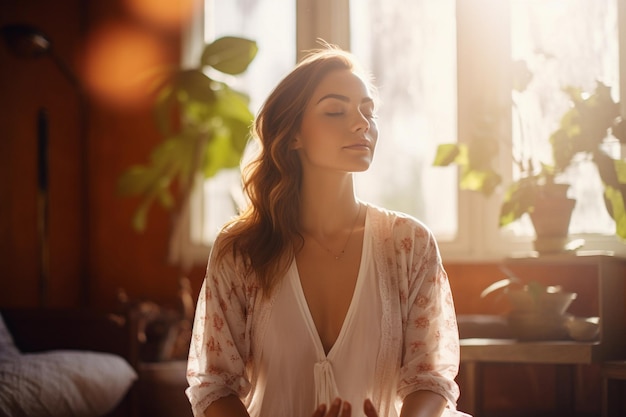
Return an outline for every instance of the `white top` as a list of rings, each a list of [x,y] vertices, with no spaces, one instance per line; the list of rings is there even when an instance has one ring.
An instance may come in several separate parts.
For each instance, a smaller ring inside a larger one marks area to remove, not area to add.
[[[352,300],[337,341],[326,356],[304,297],[295,261],[270,297],[265,297],[253,279],[245,279],[241,259],[230,256],[218,264],[211,254],[205,279],[198,300],[188,364],[188,395],[195,416],[202,416],[205,409],[218,398],[232,394],[239,396],[252,417],[310,416],[320,402],[328,402],[338,395],[353,404],[353,416],[362,416],[362,403],[365,398],[371,399],[380,417],[398,416],[403,397],[417,390],[428,390],[438,393],[448,400],[447,415],[463,415],[455,411],[458,387],[454,380],[458,371],[459,357],[458,327],[448,280],[432,233],[418,220],[403,214],[368,205],[360,269]]]
[[[337,396],[352,403],[356,412],[361,409],[365,399],[372,396],[371,387],[375,387],[375,365],[380,343],[380,321],[382,309],[371,252],[371,240],[367,237],[369,228],[366,228],[360,267],[352,299],[336,342],[326,355],[306,301],[298,273],[297,266],[294,260],[276,296],[261,348],[262,356],[259,361],[259,377],[266,382],[264,391],[257,390],[251,401],[253,405],[249,410],[252,416],[309,416],[320,403],[330,404]]]

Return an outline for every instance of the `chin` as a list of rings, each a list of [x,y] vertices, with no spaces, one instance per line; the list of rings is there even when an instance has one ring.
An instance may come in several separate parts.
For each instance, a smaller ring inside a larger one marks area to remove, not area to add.
[[[361,161],[363,162],[359,164],[354,167],[351,171],[354,172],[363,172],[367,171],[370,167],[372,162],[371,160],[366,160],[368,161]]]

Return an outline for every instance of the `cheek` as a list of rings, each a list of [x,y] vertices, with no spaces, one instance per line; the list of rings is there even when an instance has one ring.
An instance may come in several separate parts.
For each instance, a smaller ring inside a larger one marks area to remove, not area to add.
[[[341,129],[336,122],[320,119],[315,122],[308,124],[303,124],[301,131],[301,136],[309,141],[317,143],[340,133]]]
[[[371,125],[369,131],[369,135],[374,145],[376,145],[379,137],[379,133],[377,125],[374,123],[372,124]]]

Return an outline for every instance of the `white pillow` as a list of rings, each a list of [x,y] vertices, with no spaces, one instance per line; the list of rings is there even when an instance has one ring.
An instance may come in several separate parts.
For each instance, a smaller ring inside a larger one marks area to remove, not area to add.
[[[17,348],[14,343],[12,336],[7,328],[3,319],[2,315],[0,313],[0,361],[7,360],[11,360],[20,354],[19,350]]]
[[[23,354],[10,361],[0,361],[0,417],[92,417],[101,416],[113,410],[122,399],[131,385],[137,378],[136,372],[122,357],[107,353],[80,351],[66,351],[59,350],[40,353]]]

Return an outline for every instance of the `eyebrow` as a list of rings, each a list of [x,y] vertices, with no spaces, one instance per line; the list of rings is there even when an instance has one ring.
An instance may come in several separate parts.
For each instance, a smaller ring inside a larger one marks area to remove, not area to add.
[[[331,93],[320,98],[317,103],[318,104],[323,101],[327,99],[333,98],[344,102],[350,102],[350,98],[344,95]],[[366,97],[361,100],[361,103],[364,103],[373,102],[373,99],[370,97]]]

